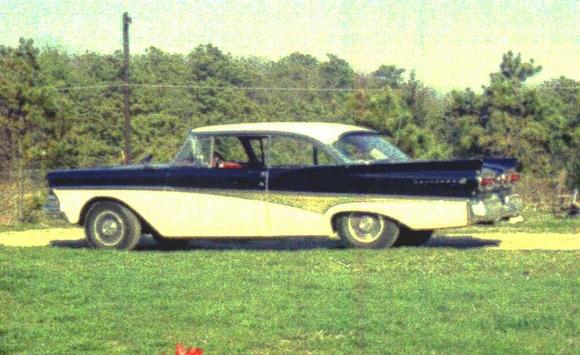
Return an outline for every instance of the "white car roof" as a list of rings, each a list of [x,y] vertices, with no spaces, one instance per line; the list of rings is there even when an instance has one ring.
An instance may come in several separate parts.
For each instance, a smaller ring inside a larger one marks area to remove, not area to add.
[[[207,126],[196,128],[191,130],[192,133],[226,133],[231,132],[258,133],[263,132],[286,133],[296,134],[306,136],[314,139],[326,144],[331,144],[337,141],[339,137],[343,134],[351,132],[374,132],[368,129],[351,125],[325,122],[261,122],[259,123],[253,123],[231,124]]]

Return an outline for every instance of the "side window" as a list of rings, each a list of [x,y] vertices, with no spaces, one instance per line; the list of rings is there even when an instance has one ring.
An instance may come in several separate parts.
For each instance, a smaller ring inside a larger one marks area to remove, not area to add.
[[[175,157],[173,164],[178,165],[189,165],[199,167],[211,167],[211,155],[213,143],[213,137],[198,137],[190,135],[187,138],[181,149]]]
[[[249,162],[249,158],[239,138],[235,136],[216,136],[215,139],[214,154],[220,159],[224,161],[243,163],[245,164]]]
[[[343,153],[344,153],[349,157],[356,161],[359,160],[365,160],[366,156],[364,155],[364,151],[353,143],[344,139],[339,141],[334,144],[337,149]]]
[[[268,149],[268,164],[272,167],[286,167],[303,166],[326,165],[331,165],[336,164],[333,158],[322,149],[312,143],[302,139],[292,137],[278,136],[271,137]]]
[[[335,159],[331,156],[324,150],[317,147],[316,151],[317,165],[336,165],[337,163]]]

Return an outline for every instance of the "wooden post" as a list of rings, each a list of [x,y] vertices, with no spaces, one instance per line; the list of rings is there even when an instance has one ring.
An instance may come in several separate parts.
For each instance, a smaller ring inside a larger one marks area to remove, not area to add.
[[[124,97],[124,127],[123,131],[124,135],[124,164],[127,165],[131,163],[132,157],[131,138],[132,132],[130,112],[130,102],[129,73],[129,24],[131,23],[131,19],[126,11],[123,15],[123,42],[124,60],[123,77],[124,83],[123,87]]]
[[[19,222],[24,222],[25,217],[24,210],[25,206],[24,201],[24,151],[23,147],[24,133],[23,125],[24,126],[23,120],[23,116],[21,116],[19,121],[20,124],[18,130],[17,157],[18,161],[17,162],[18,165],[17,170],[18,187],[17,200],[17,218]]]

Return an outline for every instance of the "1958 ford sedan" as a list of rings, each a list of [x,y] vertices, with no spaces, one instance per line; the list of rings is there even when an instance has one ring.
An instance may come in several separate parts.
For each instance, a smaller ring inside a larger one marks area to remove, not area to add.
[[[132,166],[53,171],[47,175],[51,191],[49,207],[63,212],[69,221],[84,226],[87,240],[96,248],[133,249],[143,233],[152,234],[158,242],[170,244],[194,238],[275,238],[305,236],[341,239],[345,245],[363,248],[376,248],[397,245],[422,245],[436,229],[456,227],[518,215],[521,208],[521,200],[511,191],[519,176],[515,171],[516,161],[512,159],[430,161],[413,161],[376,132],[359,127],[330,123],[253,123],[203,127],[190,131],[185,142],[173,161],[167,165],[144,164]]]

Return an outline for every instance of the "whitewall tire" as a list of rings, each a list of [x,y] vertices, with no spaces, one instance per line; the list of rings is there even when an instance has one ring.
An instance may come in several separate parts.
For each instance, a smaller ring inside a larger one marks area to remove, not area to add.
[[[394,222],[380,215],[368,213],[353,213],[338,215],[336,225],[338,234],[343,243],[347,246],[352,247],[372,249],[379,248],[384,248],[392,246],[396,242],[399,235],[399,226]]]
[[[87,213],[85,220],[85,233],[87,240],[92,247],[99,248],[127,250],[134,249],[140,240],[141,234],[141,224],[137,216],[126,207],[118,203],[111,201],[98,201],[91,205]]]

